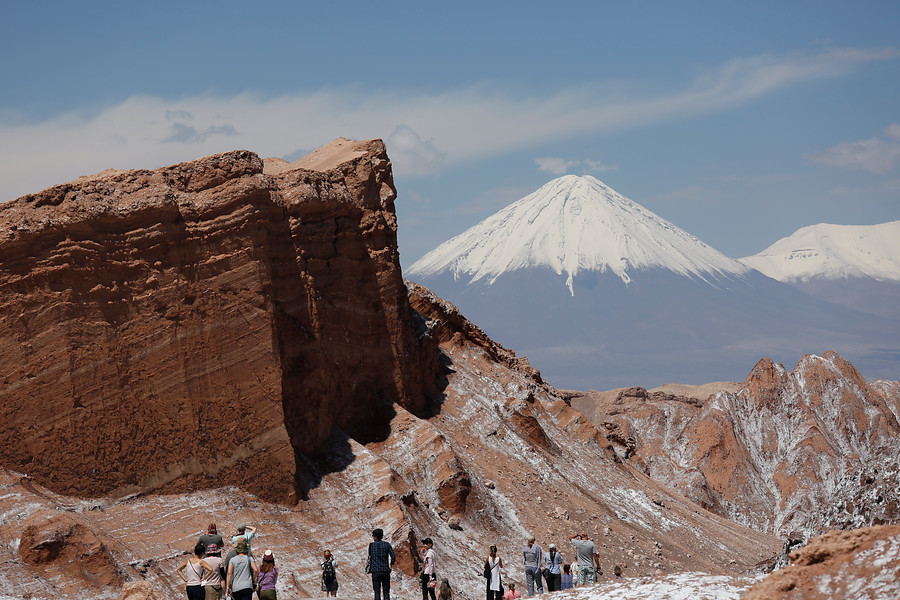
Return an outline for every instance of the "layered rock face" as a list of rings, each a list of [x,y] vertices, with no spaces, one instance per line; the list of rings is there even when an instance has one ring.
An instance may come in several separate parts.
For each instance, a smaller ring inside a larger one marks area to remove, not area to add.
[[[414,334],[396,247],[395,197],[390,164],[382,142],[338,140],[293,165],[240,150],[152,171],[104,172],[0,205],[0,428],[0,463],[58,492],[91,496],[119,496],[148,490],[175,491],[234,484],[268,500],[293,501],[319,477],[305,465],[337,428],[364,442],[385,438],[395,402],[414,413],[422,411],[438,373],[435,349],[423,350]]]
[[[183,585],[175,572],[209,522],[217,523],[224,533],[231,533],[230,523],[249,523],[259,527],[254,547],[273,549],[279,571],[279,597],[300,598],[319,596],[321,572],[318,566],[323,550],[330,549],[339,560],[340,597],[364,598],[371,593],[371,581],[364,572],[366,548],[372,528],[381,527],[398,555],[391,589],[398,598],[419,597],[419,544],[426,535],[435,541],[439,574],[453,582],[455,597],[464,600],[485,597],[479,565],[490,544],[496,544],[504,561],[503,579],[524,588],[521,552],[526,536],[535,535],[543,548],[555,542],[567,563],[575,558],[569,536],[584,531],[596,543],[606,583],[610,583],[613,564],[621,565],[629,582],[661,571],[670,574],[692,569],[719,575],[756,572],[771,562],[781,549],[781,541],[711,514],[618,458],[602,432],[566,402],[565,395],[543,383],[526,361],[493,342],[449,305],[420,287],[409,286],[418,338],[438,346],[444,369],[441,393],[423,417],[396,404],[387,437],[363,444],[336,429],[314,461],[322,479],[294,506],[265,502],[234,486],[176,494],[144,494],[122,498],[82,499],[51,493],[27,478],[0,471],[0,533],[0,549],[6,549],[8,559],[0,564],[0,582],[9,582],[4,591],[36,599],[118,598],[125,585],[94,578],[97,563],[128,581],[143,580],[166,597],[184,596]],[[126,586],[131,597],[154,597],[147,587]],[[51,545],[59,551],[37,566],[33,559]],[[81,530],[93,532],[96,540],[83,537]],[[47,523],[50,514],[61,515]]]
[[[900,454],[899,396],[896,383],[881,381],[869,385],[852,365],[831,351],[822,356],[805,356],[791,373],[766,358],[760,361],[737,392],[721,391],[704,400],[661,393],[651,394],[641,388],[622,389],[613,400],[584,394],[572,402],[604,427],[619,453],[656,479],[672,486],[710,510],[757,529],[802,538],[834,528],[848,528],[900,521],[900,469],[895,458]]]

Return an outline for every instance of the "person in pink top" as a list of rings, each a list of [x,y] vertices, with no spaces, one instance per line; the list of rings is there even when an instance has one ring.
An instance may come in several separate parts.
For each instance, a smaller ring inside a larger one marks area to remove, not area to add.
[[[212,572],[204,578],[202,582],[205,590],[205,600],[218,600],[222,598],[223,586],[223,582],[221,576],[221,568],[224,563],[221,554],[219,546],[214,543],[210,543],[206,548],[206,554],[203,560],[210,566]]]
[[[176,571],[186,584],[186,593],[189,600],[205,600],[205,591],[202,581],[212,573],[212,569],[208,563],[203,559],[206,549],[203,545],[198,543],[194,549],[194,556],[189,557]]]
[[[509,590],[507,590],[503,597],[504,600],[515,600],[521,598],[521,594],[515,589],[515,583],[509,582]]]

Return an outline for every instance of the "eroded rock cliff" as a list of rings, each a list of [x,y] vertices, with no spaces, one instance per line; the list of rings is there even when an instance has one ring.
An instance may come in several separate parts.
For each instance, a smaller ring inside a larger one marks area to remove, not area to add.
[[[362,442],[385,438],[395,403],[415,413],[422,410],[439,371],[434,350],[423,352],[415,336],[397,255],[393,176],[383,143],[340,140],[291,165],[240,150],[151,171],[109,171],[0,204],[0,428],[0,463],[56,491],[87,496],[119,496],[147,490],[175,491],[234,484],[269,500],[294,501],[319,477],[305,465],[337,427]]]

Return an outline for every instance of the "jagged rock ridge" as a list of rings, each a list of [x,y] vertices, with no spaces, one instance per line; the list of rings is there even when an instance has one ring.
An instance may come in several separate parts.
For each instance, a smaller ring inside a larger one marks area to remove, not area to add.
[[[900,470],[895,459],[900,453],[900,398],[896,382],[867,383],[850,363],[831,351],[822,356],[808,355],[790,373],[767,358],[760,361],[737,392],[721,391],[703,400],[660,394],[649,394],[643,388],[622,389],[613,401],[589,394],[572,399],[573,403],[606,429],[618,452],[658,480],[677,489],[710,510],[757,529],[783,535],[807,537],[835,528],[849,528],[900,521]]]

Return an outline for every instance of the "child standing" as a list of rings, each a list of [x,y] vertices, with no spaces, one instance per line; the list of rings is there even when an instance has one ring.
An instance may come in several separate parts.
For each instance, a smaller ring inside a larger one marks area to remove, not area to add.
[[[504,595],[504,600],[516,600],[521,598],[521,594],[515,589],[515,583],[509,582],[509,589]]]
[[[569,564],[563,564],[563,571],[561,577],[561,589],[564,590],[573,588],[573,577],[571,572],[571,568]]]

